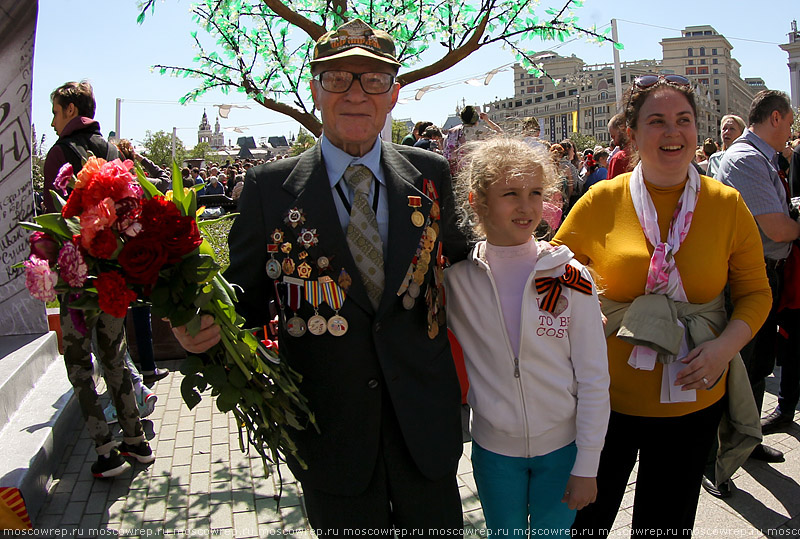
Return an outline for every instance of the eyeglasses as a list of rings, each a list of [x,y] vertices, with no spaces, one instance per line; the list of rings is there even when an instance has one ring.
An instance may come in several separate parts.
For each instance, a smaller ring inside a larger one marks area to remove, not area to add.
[[[635,78],[633,82],[634,86],[643,89],[651,87],[663,80],[668,83],[683,86],[689,86],[691,83],[686,77],[674,74],[667,75],[644,75]]]
[[[333,93],[344,93],[350,90],[354,80],[358,79],[362,89],[367,94],[382,94],[388,92],[391,88],[395,80],[394,75],[388,73],[380,72],[354,73],[346,71],[337,71],[325,71],[320,73],[314,80],[318,80],[324,90]]]

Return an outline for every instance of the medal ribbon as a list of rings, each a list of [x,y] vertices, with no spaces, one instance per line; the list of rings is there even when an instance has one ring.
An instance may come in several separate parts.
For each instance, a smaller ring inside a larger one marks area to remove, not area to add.
[[[305,292],[307,301],[313,305],[315,312],[317,311],[320,303],[320,286],[318,282],[314,280],[307,280],[304,282],[305,286]]]
[[[535,279],[535,284],[537,293],[545,295],[540,304],[540,309],[544,310],[554,315],[557,302],[561,294],[562,288],[564,285],[585,294],[591,295],[592,291],[592,285],[589,280],[581,276],[579,270],[570,265],[567,265],[564,274],[558,277],[548,277]]]
[[[292,283],[286,283],[288,287],[288,297],[287,304],[290,309],[294,312],[300,309],[302,294],[302,289],[301,285],[296,284]]]
[[[345,293],[334,281],[329,281],[322,283],[322,290],[324,301],[327,302],[336,313],[340,310],[345,298]]]
[[[426,195],[434,202],[438,201],[438,193],[432,181],[428,179],[423,179],[423,189]]]

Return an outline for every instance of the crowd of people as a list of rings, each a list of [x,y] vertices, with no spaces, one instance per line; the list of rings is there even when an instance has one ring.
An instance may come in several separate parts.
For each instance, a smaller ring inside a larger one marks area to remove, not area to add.
[[[421,120],[399,146],[378,137],[398,98],[397,63],[392,37],[356,18],[321,36],[313,50],[311,93],[324,125],[319,144],[299,156],[267,163],[242,160],[181,171],[184,185],[237,200],[239,213],[229,234],[230,264],[225,277],[242,288],[238,309],[251,328],[276,324],[283,358],[304,377],[301,387],[320,427],[294,433],[301,462],[288,457],[289,467],[302,484],[308,519],[323,538],[351,528],[405,532],[434,529],[459,533],[463,525],[456,471],[462,448],[460,392],[448,331],[460,345],[468,374],[473,470],[488,529],[497,534],[560,533],[605,537],[617,516],[632,468],[638,462],[632,525],[634,534],[691,536],[701,487],[718,497],[732,495],[731,476],[749,457],[775,463],[784,457],[762,437],[792,424],[800,393],[800,293],[792,262],[800,229],[792,196],[800,187],[800,139],[790,143],[793,113],[785,93],[764,90],[753,99],[747,120],[730,114],[722,117],[720,146],[710,139],[698,146],[695,97],[690,81],[679,75],[640,75],[627,89],[624,109],[608,123],[611,147],[578,148],[571,140],[545,141],[535,117],[503,129],[473,105],[461,110],[462,124],[447,131]],[[103,363],[124,439],[117,449],[91,383],[90,339],[73,332],[65,311],[65,358],[99,456],[94,475],[105,478],[120,473],[125,455],[147,464],[155,458],[143,436],[128,366],[124,361],[125,335],[120,323],[104,319],[97,323],[97,358]],[[58,90],[53,95],[54,126],[59,136],[48,179],[76,131],[85,130],[84,146],[97,155],[116,157],[117,150],[103,141],[91,111]],[[219,327],[206,315],[195,335],[180,326],[172,330],[186,351],[201,355],[219,340]],[[765,382],[777,360],[782,366],[779,406],[761,419]],[[167,173],[121,141],[118,153],[141,164],[160,191],[170,184]],[[323,283],[341,293],[335,308],[301,292]],[[298,286],[299,299],[287,307],[288,286]],[[302,241],[296,228],[314,231],[314,241]],[[281,270],[268,270],[276,252]],[[293,276],[300,260],[309,270]]]

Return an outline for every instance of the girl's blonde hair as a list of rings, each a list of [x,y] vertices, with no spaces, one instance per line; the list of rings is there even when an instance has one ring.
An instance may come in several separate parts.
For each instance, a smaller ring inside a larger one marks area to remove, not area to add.
[[[501,136],[484,140],[469,142],[462,147],[464,153],[459,163],[459,169],[454,182],[454,191],[459,219],[458,225],[469,235],[476,237],[483,237],[485,233],[473,205],[483,211],[486,207],[486,196],[489,186],[500,181],[506,181],[513,177],[538,173],[541,177],[545,199],[556,190],[559,179],[557,171],[546,149],[537,145],[533,147],[517,138]],[[472,192],[473,204],[468,200]]]

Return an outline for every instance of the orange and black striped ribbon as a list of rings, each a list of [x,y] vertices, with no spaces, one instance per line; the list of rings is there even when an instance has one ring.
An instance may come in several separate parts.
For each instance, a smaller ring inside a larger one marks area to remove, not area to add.
[[[565,286],[586,294],[592,294],[592,285],[590,281],[580,275],[580,271],[571,265],[567,265],[564,274],[558,277],[548,277],[535,279],[536,288],[538,293],[544,295],[539,307],[543,310],[555,315],[555,308],[562,291],[562,287]]]

